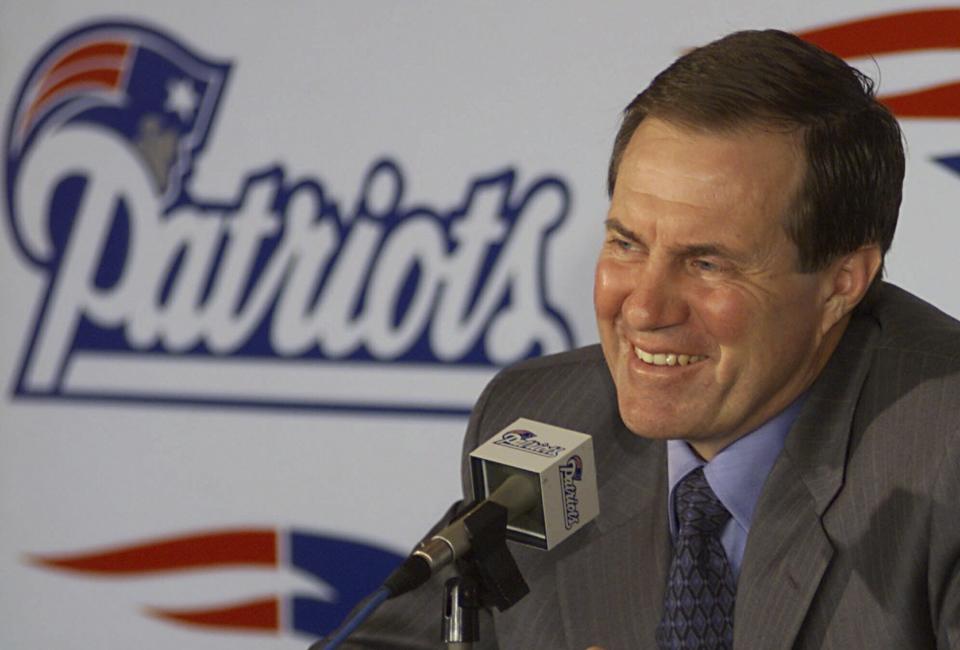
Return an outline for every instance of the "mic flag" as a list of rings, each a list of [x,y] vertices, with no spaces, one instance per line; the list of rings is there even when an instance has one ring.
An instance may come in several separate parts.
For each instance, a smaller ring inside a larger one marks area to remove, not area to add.
[[[594,519],[599,511],[593,448],[591,436],[521,417],[469,454],[476,502],[447,526],[421,543],[410,556],[384,583],[393,598],[425,583],[436,571],[468,553],[482,537],[490,545],[484,534],[497,529],[508,539],[539,548],[549,550]],[[498,507],[505,521],[501,524],[489,518]],[[497,550],[491,547],[480,549],[486,557]],[[468,519],[478,526],[475,530],[468,525]],[[502,551],[510,555],[504,544]]]
[[[524,418],[520,418],[485,442],[470,454],[471,471],[475,500],[485,500],[511,477],[521,476],[537,490],[536,506],[512,518],[507,527],[507,538],[548,551],[595,518],[599,512],[593,445],[589,435]]]

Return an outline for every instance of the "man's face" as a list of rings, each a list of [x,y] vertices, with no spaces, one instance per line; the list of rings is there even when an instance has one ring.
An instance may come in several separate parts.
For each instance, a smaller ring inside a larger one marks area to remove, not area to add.
[[[810,385],[832,350],[822,335],[832,325],[824,303],[832,282],[829,271],[805,274],[798,273],[798,251],[783,229],[785,214],[803,178],[803,156],[797,136],[758,129],[721,135],[689,130],[649,116],[636,130],[622,157],[608,216],[606,237],[596,268],[594,300],[603,352],[615,381],[621,418],[632,431],[645,437],[686,439],[706,458],[778,413]]]

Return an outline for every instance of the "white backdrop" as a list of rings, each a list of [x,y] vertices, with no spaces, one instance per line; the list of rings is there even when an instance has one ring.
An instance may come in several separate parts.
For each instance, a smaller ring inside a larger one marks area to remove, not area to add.
[[[459,493],[458,456],[468,408],[497,366],[533,353],[592,342],[591,269],[602,232],[606,159],[623,105],[684,49],[740,28],[775,27],[798,32],[912,9],[906,2],[528,2],[441,3],[437,2],[21,2],[0,6],[0,87],[4,125],[3,224],[0,228],[0,570],[0,648],[300,648],[315,637],[317,622],[294,606],[297,597],[340,612],[369,565],[406,550]],[[904,208],[887,275],[950,313],[960,316],[954,266],[960,175],[935,160],[960,152],[960,120],[904,117],[909,153]],[[888,96],[955,81],[960,74],[957,43],[856,59]],[[253,326],[239,333],[239,314],[208,315],[204,306],[241,279],[266,296]],[[318,276],[334,258],[339,271],[324,275],[312,321],[296,311],[294,284]],[[215,259],[222,234],[240,252],[245,236],[277,245]],[[110,231],[119,196],[129,212],[127,236]],[[393,213],[378,218],[396,190],[394,169],[403,177],[403,192]],[[384,159],[391,164],[367,190],[363,179]],[[225,533],[206,547],[197,535]],[[164,556],[163,541],[186,540]],[[407,276],[411,259],[419,260],[420,275]],[[270,547],[243,551],[254,537]],[[268,168],[284,174],[251,181]],[[188,251],[176,267],[177,242]]]

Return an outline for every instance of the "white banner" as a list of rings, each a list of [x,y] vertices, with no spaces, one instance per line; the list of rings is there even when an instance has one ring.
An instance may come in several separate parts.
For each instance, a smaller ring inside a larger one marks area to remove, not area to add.
[[[887,266],[890,279],[959,317],[960,297],[952,278],[953,242],[960,237],[960,94],[955,92],[960,43],[925,27],[959,19],[960,7],[864,1],[812,6],[802,2],[668,3],[487,2],[158,3],[12,2],[0,7],[0,89],[3,117],[0,392],[0,648],[301,648],[334,625],[458,496],[460,441],[471,405],[496,369],[523,358],[593,342],[592,269],[603,232],[606,163],[622,107],[683,50],[741,28],[774,27],[800,33],[837,51],[880,81],[880,93],[900,116],[908,144],[908,172],[900,227]]]

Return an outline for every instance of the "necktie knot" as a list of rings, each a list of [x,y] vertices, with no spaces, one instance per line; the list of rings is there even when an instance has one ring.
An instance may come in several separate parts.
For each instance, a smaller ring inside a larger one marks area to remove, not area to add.
[[[702,466],[683,478],[676,488],[675,495],[676,512],[680,537],[693,534],[717,535],[730,518],[730,514],[710,487],[704,475]]]

